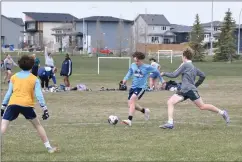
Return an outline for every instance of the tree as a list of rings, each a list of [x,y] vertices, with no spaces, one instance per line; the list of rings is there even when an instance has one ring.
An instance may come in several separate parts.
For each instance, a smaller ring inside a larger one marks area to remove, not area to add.
[[[104,44],[103,37],[104,33],[102,32],[101,27],[100,20],[98,19],[96,23],[96,53],[98,58],[98,54],[101,48],[104,48]]]
[[[122,19],[120,19],[119,22],[117,29],[117,41],[118,49],[117,50],[119,51],[119,55],[121,58],[123,49],[124,37],[124,23]]]
[[[203,28],[200,23],[199,15],[197,14],[196,13],[195,21],[193,25],[192,32],[191,31],[191,36],[189,44],[190,47],[193,51],[194,52],[193,61],[204,61],[205,56],[204,53],[204,49],[202,43],[204,39],[204,32]]]
[[[228,61],[232,62],[233,58],[235,58],[237,57],[236,52],[236,47],[234,31],[235,29],[235,22],[232,17],[232,14],[229,8],[228,10],[225,14],[224,20],[222,24],[221,31],[218,42],[218,48],[215,53],[214,57],[214,61]]]

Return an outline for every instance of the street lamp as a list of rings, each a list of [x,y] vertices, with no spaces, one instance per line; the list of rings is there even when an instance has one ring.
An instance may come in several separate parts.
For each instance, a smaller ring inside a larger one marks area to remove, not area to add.
[[[242,7],[239,14],[239,21],[238,34],[238,52],[237,50],[239,56],[240,52],[240,22],[242,10]]]

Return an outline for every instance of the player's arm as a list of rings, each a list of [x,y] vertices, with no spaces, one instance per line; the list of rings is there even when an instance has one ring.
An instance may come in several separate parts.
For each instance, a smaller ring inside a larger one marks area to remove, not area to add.
[[[68,67],[67,71],[67,75],[70,76],[72,72],[72,61],[70,60],[68,60],[67,66],[68,64],[67,69]]]
[[[6,107],[8,104],[8,103],[13,91],[13,85],[11,80],[10,79],[9,86],[7,93],[6,93],[2,103],[1,112],[1,116],[3,116],[4,111]]]
[[[124,78],[123,80],[123,84],[127,84],[125,83],[130,79],[133,74],[133,72],[132,68],[129,68],[128,72]]]
[[[45,47],[44,56],[45,54],[45,60],[47,60],[49,58],[48,54],[47,47]]]
[[[14,66],[18,66],[14,61],[11,57],[11,61],[12,61]]]
[[[196,87],[200,86],[202,84],[206,77],[204,72],[203,72],[198,69],[197,70],[197,76],[199,76],[199,78],[197,82],[195,84]]]
[[[157,68],[151,65],[150,65],[147,70],[152,73],[152,72],[156,72],[156,70],[159,74],[158,78],[159,77],[161,83],[165,82],[164,81],[164,80],[159,71]]]
[[[47,107],[45,103],[45,98],[44,100],[43,94],[41,90],[41,87],[39,79],[36,79],[35,88],[35,95],[43,111],[43,115],[42,116],[43,120],[44,120],[48,119],[49,115]]]
[[[169,73],[169,72],[162,73],[162,76],[165,76],[171,78],[176,78],[180,75],[185,71],[185,66],[183,63],[178,69],[173,72]]]

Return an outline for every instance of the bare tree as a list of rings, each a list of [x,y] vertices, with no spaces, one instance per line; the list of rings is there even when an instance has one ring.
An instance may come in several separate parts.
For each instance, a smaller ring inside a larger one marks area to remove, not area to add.
[[[120,19],[119,22],[117,29],[117,44],[118,48],[116,49],[119,51],[119,55],[121,58],[122,54],[123,46],[124,36],[123,38],[124,34],[124,23],[122,19]]]
[[[96,23],[96,53],[98,58],[98,52],[99,52],[101,48],[104,48],[103,33],[104,34],[101,29],[101,26],[99,18]]]

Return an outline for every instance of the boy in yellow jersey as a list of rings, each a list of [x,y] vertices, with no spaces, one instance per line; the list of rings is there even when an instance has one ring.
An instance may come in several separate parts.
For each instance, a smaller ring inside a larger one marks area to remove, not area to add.
[[[42,93],[39,79],[30,72],[34,64],[34,59],[29,56],[25,55],[20,58],[18,62],[19,66],[22,70],[11,77],[8,90],[6,94],[2,103],[1,114],[2,118],[1,127],[1,134],[5,133],[11,121],[15,120],[21,113],[25,118],[31,122],[38,133],[49,153],[53,153],[57,151],[57,148],[51,146],[47,137],[46,133],[37,116],[34,110],[34,95],[36,96],[43,111],[43,115],[42,116],[43,120],[48,119],[49,115],[47,107],[46,107],[44,98]]]

